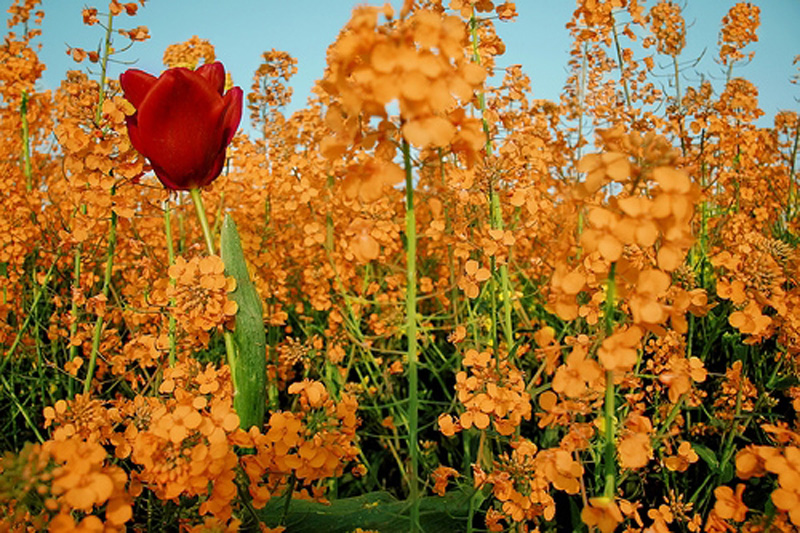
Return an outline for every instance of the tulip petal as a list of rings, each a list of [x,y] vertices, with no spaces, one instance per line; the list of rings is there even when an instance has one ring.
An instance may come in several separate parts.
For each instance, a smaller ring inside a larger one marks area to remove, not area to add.
[[[138,122],[138,118],[137,114],[126,117],[126,123],[128,131],[129,138],[134,148],[138,151],[143,154],[143,143],[139,131]]]
[[[209,82],[214,90],[218,92],[220,96],[223,94],[225,83],[225,73],[223,65],[219,62],[212,63],[203,65],[196,70],[195,73],[200,75]]]
[[[226,155],[225,144],[219,153],[216,159],[212,162],[208,168],[208,172],[200,179],[196,185],[198,187],[203,187],[214,181],[214,179],[220,175],[226,160]]]
[[[151,167],[156,174],[159,179],[166,188],[172,190],[186,190],[187,188],[181,183],[176,182],[171,179],[169,174],[155,162],[152,160],[150,160]]]
[[[129,69],[120,76],[120,83],[125,97],[134,107],[138,109],[140,105],[157,81],[157,78],[143,71],[135,69]]]
[[[149,92],[139,108],[137,117],[140,152],[150,160],[156,173],[169,188],[186,189],[198,186],[199,182],[205,180],[210,169],[216,167],[221,151],[224,157],[225,146],[222,124],[224,108],[222,99],[204,78],[187,69],[175,68],[164,73]],[[167,182],[179,186],[171,188]]]
[[[243,105],[243,92],[241,88],[237,87],[233,87],[225,94],[224,101],[225,110],[224,115],[223,122],[224,142],[226,146],[230,143],[236,132],[241,120]]]

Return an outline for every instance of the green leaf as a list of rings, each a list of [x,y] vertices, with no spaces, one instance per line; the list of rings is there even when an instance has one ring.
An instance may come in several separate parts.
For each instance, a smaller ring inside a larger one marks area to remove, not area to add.
[[[733,479],[735,473],[734,462],[728,461],[721,466],[720,483],[725,484],[729,482]]]
[[[410,531],[409,522],[410,502],[397,500],[388,493],[383,491],[365,494],[357,497],[334,500],[328,505],[306,500],[291,500],[284,524],[288,533],[350,533],[359,528],[366,530],[376,530],[382,533],[406,533]],[[464,489],[450,493],[443,497],[434,496],[422,498],[420,502],[420,524],[424,532],[453,532],[465,530],[469,511],[469,501],[474,493],[474,489]],[[265,507],[257,512],[260,520],[272,527],[277,526],[283,513],[284,499],[275,497]]]
[[[709,467],[713,472],[719,474],[720,472],[720,465],[715,453],[710,449],[703,445],[695,443],[691,443],[692,447],[697,454]]]
[[[235,348],[235,356],[230,363],[234,390],[234,408],[240,418],[240,426],[246,430],[253,426],[262,427],[266,408],[266,339],[260,298],[249,276],[238,232],[232,217],[226,214],[221,231],[221,256],[225,266],[226,274],[236,279],[236,289],[229,296],[237,303],[238,309],[235,319],[235,328],[232,335]]]

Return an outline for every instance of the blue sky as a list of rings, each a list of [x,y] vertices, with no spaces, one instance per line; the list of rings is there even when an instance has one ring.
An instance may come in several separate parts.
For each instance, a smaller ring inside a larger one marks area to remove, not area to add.
[[[303,105],[315,80],[323,75],[326,49],[350,17],[353,7],[364,1],[340,0],[149,0],[136,17],[118,16],[118,26],[127,29],[140,25],[149,27],[151,40],[136,44],[118,58],[132,64],[113,64],[109,75],[116,77],[131,65],[156,74],[164,68],[160,60],[167,45],[187,40],[194,35],[209,40],[215,47],[218,58],[232,74],[235,83],[247,92],[262,52],[273,48],[286,51],[298,59],[298,74],[293,78],[294,98],[290,111]],[[511,23],[498,23],[498,32],[507,45],[507,53],[498,59],[499,67],[520,63],[531,78],[534,98],[557,100],[567,75],[566,69],[570,40],[565,26],[575,6],[573,0],[517,0],[518,19]],[[798,69],[792,65],[793,57],[800,54],[800,32],[795,28],[800,17],[800,0],[761,0],[754,2],[761,7],[761,24],[755,58],[751,63],[736,70],[735,75],[751,79],[759,89],[759,100],[768,118],[761,123],[770,126],[772,116],[780,109],[800,109],[800,86],[790,84],[789,79]],[[67,45],[92,50],[98,47],[103,31],[99,26],[87,27],[82,24],[81,10],[87,3],[70,0],[43,0],[42,6],[46,14],[43,27],[41,59],[48,65],[41,84],[46,88],[56,88],[67,70],[91,68],[87,61],[77,66],[65,53]],[[717,38],[722,17],[735,2],[731,0],[686,0],[684,14],[688,28],[687,47],[680,58],[685,61],[704,55],[698,65],[685,73],[682,87],[696,83],[700,73],[719,80],[724,77],[723,68],[713,60],[717,55]],[[117,35],[116,46],[122,48],[128,39]],[[656,1],[639,0],[647,8]],[[104,0],[97,5],[101,12],[106,4]],[[10,5],[11,0],[0,0],[0,4]]]

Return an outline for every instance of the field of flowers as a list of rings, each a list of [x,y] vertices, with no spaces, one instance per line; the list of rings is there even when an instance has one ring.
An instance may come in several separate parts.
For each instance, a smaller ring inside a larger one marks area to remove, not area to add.
[[[571,22],[570,75],[559,101],[534,100],[520,66],[496,67],[505,50],[501,27],[516,17],[514,3],[486,0],[407,0],[402,7],[358,7],[328,52],[326,69],[305,108],[286,116],[296,61],[284,51],[267,51],[248,89],[226,75],[212,44],[197,37],[164,50],[162,74],[128,70],[117,80],[105,76],[114,54],[150,37],[135,18],[145,1],[83,8],[83,19],[105,43],[98,51],[68,50],[78,64],[54,92],[40,89],[40,0],[14,0],[0,57],[0,531],[67,531],[476,532],[480,531],[787,532],[800,530],[800,215],[797,111],[780,112],[762,128],[757,86],[734,75],[733,67],[749,60],[759,24],[759,7],[738,2],[720,23],[719,43],[707,43],[728,76],[717,85],[685,82],[685,25],[679,1],[578,0]],[[249,120],[255,135],[240,132]]]

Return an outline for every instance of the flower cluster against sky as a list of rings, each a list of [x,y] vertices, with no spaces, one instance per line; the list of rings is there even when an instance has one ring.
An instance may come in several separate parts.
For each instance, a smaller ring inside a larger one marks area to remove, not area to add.
[[[210,41],[236,83],[247,85],[261,60],[261,53],[273,48],[286,51],[298,59],[298,73],[292,80],[294,99],[289,111],[303,107],[312,86],[323,74],[326,49],[347,21],[358,2],[354,0],[297,0],[290,2],[255,0],[148,0],[137,16],[136,23],[149,27],[151,38],[136,45],[129,55],[136,67],[149,72],[163,70],[162,55],[167,45],[185,41],[195,35]],[[557,101],[567,75],[566,66],[570,40],[565,25],[575,7],[572,0],[522,0],[517,2],[518,19],[512,23],[499,25],[499,31],[509,51],[497,61],[500,68],[519,63],[531,78],[534,97]],[[759,41],[751,48],[756,52],[754,61],[734,72],[756,83],[766,122],[780,109],[797,109],[800,90],[788,80],[797,70],[791,60],[800,53],[800,37],[794,24],[800,19],[800,3],[795,0],[754,1],[761,9],[761,25],[758,32]],[[48,68],[43,77],[45,88],[55,89],[68,69],[87,68],[88,62],[77,66],[66,53],[67,45],[92,50],[98,45],[97,32],[82,24],[75,2],[60,0],[43,0],[45,15],[41,56]],[[688,1],[683,13],[687,23],[687,44],[680,58],[686,65],[685,75],[695,81],[701,72],[724,80],[724,68],[714,64],[716,49],[703,49],[717,42],[721,19],[736,1],[732,0]],[[114,78],[131,65],[117,64],[111,67],[110,74]],[[665,85],[671,76],[671,65],[664,65]],[[640,1],[648,10],[654,2]],[[394,0],[392,4],[397,8],[402,2]],[[701,62],[691,66],[698,57]]]

